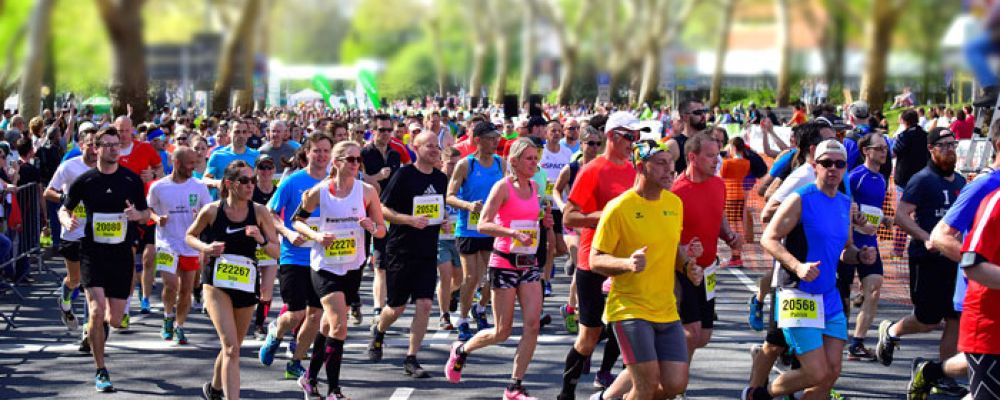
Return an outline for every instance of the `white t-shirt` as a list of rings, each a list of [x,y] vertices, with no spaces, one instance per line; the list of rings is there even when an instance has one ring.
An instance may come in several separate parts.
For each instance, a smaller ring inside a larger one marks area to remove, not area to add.
[[[568,147],[561,145],[558,152],[551,152],[547,146],[545,146],[539,164],[540,168],[545,172],[547,180],[547,187],[553,187],[562,169],[570,163],[573,153]],[[546,194],[547,199],[552,200],[552,192],[546,188],[542,188]]]
[[[147,202],[150,208],[158,215],[168,215],[166,226],[156,225],[156,247],[161,248],[168,248],[177,255],[191,257],[197,256],[198,252],[187,245],[184,240],[187,230],[194,222],[195,217],[198,211],[212,200],[206,185],[196,178],[191,178],[182,183],[177,183],[172,180],[173,176],[169,175],[154,182],[150,187],[147,197]]]
[[[60,164],[54,174],[48,185],[48,187],[63,193],[68,193],[69,187],[78,177],[91,168],[83,160],[82,156],[75,156]],[[84,228],[86,224],[85,216],[77,213],[77,217],[80,223],[77,229],[69,231],[62,227],[61,234],[62,240],[71,241],[79,241],[84,235]],[[84,210],[82,203],[78,207],[80,211]]]
[[[816,179],[815,169],[812,165],[808,163],[798,167],[784,180],[776,191],[772,195],[771,199],[779,203],[783,202],[789,195],[799,188],[815,181]]]

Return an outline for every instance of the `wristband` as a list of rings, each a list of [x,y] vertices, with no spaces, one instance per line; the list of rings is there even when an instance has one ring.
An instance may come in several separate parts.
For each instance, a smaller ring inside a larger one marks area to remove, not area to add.
[[[964,253],[963,253],[959,263],[959,267],[963,269],[973,267],[979,264],[985,262],[990,261],[984,257],[976,252],[969,251]]]

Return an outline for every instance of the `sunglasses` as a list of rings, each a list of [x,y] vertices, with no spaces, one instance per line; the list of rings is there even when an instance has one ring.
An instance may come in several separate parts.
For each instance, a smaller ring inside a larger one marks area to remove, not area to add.
[[[391,132],[395,129],[391,128],[378,128],[377,131],[382,132]]]
[[[272,164],[261,164],[263,165],[258,165],[257,168],[259,170],[274,170],[275,168],[276,167]]]
[[[932,146],[937,147],[943,149],[949,149],[956,148],[958,144],[958,142],[957,141],[953,141],[951,142],[937,143]]]
[[[246,185],[247,184],[256,184],[256,181],[257,183],[256,177],[253,177],[241,176],[237,178],[236,177],[235,182]]]
[[[599,141],[587,141],[583,143],[589,146],[595,147],[599,147],[602,143]]]
[[[568,127],[564,129],[570,131],[575,131],[579,129],[576,127]]]
[[[362,162],[362,157],[358,156],[348,156],[344,157],[339,157],[338,159],[345,162],[350,163],[354,163],[361,164]]]
[[[708,110],[706,109],[698,109],[696,110],[692,110],[690,113],[690,114],[698,116],[700,116],[708,112]]]
[[[635,132],[620,130],[614,130],[615,134],[629,141],[630,142],[634,142],[639,139],[639,135]]]
[[[837,160],[823,159],[821,160],[816,160],[817,163],[827,169],[835,168],[838,169],[842,169],[846,168],[847,162],[844,160]]]
[[[114,142],[111,143],[107,142],[103,142],[101,143],[97,143],[96,146],[99,147],[110,149],[117,148],[120,146],[120,143]]]
[[[187,137],[183,136],[178,136],[180,137],[176,137],[176,141],[180,142],[181,141],[187,141],[188,139]]]

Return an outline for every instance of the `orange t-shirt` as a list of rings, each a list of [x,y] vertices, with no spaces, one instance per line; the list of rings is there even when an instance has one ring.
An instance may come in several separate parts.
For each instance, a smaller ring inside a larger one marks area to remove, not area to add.
[[[745,198],[745,192],[743,187],[744,181],[750,170],[750,161],[744,158],[733,158],[731,156],[723,159],[720,175],[725,184],[726,196],[726,200],[738,200]]]

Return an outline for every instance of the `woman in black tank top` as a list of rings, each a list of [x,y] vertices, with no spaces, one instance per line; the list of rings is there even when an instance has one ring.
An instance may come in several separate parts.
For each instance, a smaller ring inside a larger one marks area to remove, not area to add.
[[[238,399],[240,383],[239,370],[239,350],[253,314],[253,306],[257,304],[257,272],[255,256],[257,245],[263,247],[270,256],[278,258],[279,250],[276,233],[271,218],[266,218],[268,212],[264,206],[251,201],[255,180],[254,173],[246,162],[238,160],[231,163],[225,170],[220,194],[221,200],[209,204],[201,210],[186,235],[187,244],[203,253],[208,260],[202,271],[205,305],[220,339],[221,347],[215,370],[222,370],[221,375],[217,376],[203,386],[203,395],[209,399]],[[209,244],[199,239],[203,233]]]

